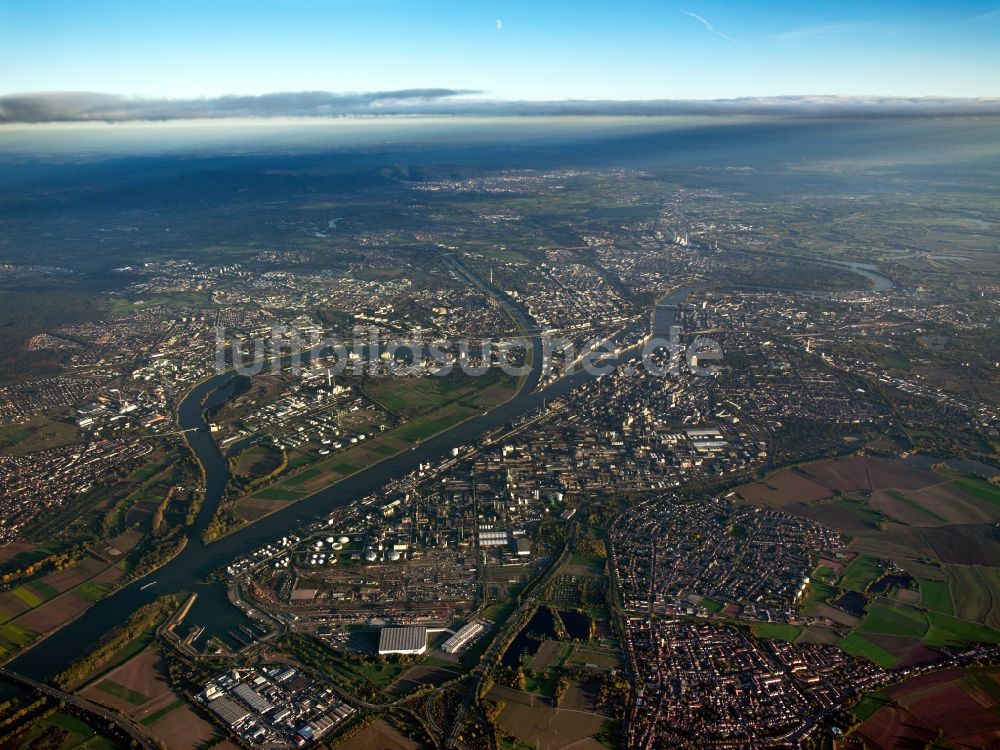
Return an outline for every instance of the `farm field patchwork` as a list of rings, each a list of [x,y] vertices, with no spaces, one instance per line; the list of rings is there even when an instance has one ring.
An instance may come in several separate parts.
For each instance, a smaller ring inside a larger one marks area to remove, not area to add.
[[[80,691],[83,697],[111,708],[131,718],[142,725],[169,748],[194,747],[223,740],[222,732],[199,714],[172,690],[167,679],[165,661],[155,646],[147,648],[139,644],[137,653],[103,674]]]
[[[919,676],[864,698],[854,712],[863,722],[846,740],[861,739],[871,748],[925,747],[931,743],[943,747],[993,747],[1000,728],[1000,674],[996,668],[975,668],[966,670],[950,669]]]
[[[997,534],[994,524],[1000,513],[994,502],[1000,494],[990,483],[943,469],[928,471],[904,462],[856,456],[781,470],[761,481],[736,489],[747,503],[775,507],[810,518],[844,533],[854,554],[838,578],[828,565],[818,565],[815,571],[825,573],[825,580],[812,579],[800,609],[806,617],[824,617],[852,630],[840,647],[886,666],[923,663],[940,654],[940,650],[959,647],[970,642],[996,642],[1000,635],[1000,562],[996,557]],[[866,593],[868,601],[853,603],[865,607],[861,620],[829,604],[846,591]],[[871,597],[870,586],[885,575],[902,576],[902,580]]]

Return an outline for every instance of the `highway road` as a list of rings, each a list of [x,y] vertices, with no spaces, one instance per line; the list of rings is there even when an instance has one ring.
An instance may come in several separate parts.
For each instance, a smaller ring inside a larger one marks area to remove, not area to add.
[[[26,686],[39,691],[89,714],[95,717],[116,725],[142,747],[151,750],[158,750],[159,746],[156,741],[145,732],[140,725],[134,723],[126,717],[95,704],[81,697],[64,692],[51,686],[34,680],[4,668],[0,668],[0,676],[9,680]]]

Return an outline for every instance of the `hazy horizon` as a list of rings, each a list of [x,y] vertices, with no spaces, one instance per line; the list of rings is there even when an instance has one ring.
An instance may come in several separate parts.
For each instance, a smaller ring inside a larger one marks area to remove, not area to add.
[[[688,116],[881,117],[975,116],[1000,114],[1000,97],[923,97],[830,95],[760,96],[720,99],[570,99],[543,101],[486,99],[475,95],[479,92],[436,88],[411,90],[338,93],[323,91],[277,92],[264,95],[182,99],[162,99],[113,95],[91,92],[41,92],[0,95],[0,124],[111,123],[227,120],[324,119],[350,117],[411,116],[520,117],[653,117]]]

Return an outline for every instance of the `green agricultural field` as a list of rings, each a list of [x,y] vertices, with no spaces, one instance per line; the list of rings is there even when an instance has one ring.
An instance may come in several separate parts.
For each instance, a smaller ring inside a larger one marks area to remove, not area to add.
[[[161,461],[151,462],[144,465],[139,468],[130,475],[131,480],[136,481],[145,482],[166,469],[171,465],[169,461],[159,460]]]
[[[793,642],[803,632],[801,627],[782,623],[760,622],[756,622],[752,624],[751,629],[755,636],[761,638]]]
[[[284,473],[291,472],[314,463],[316,459],[316,457],[308,453],[298,453],[293,455],[295,456],[290,458],[288,464]]]
[[[838,642],[838,647],[846,653],[856,656],[866,658],[887,669],[893,668],[899,665],[902,660],[868,640],[857,632],[853,632]]]
[[[859,722],[864,722],[872,716],[881,708],[889,703],[889,699],[884,692],[880,691],[872,693],[868,693],[851,709],[851,713],[857,718]]]
[[[928,579],[920,578],[916,580],[920,591],[920,604],[928,609],[942,612],[949,615],[953,613],[953,606],[948,582]]]
[[[817,567],[813,574],[814,577],[823,581],[828,581],[834,578],[834,570],[828,566],[822,565]]]
[[[332,465],[332,470],[342,475],[349,475],[358,471],[363,466],[355,461],[346,460],[342,460]]]
[[[14,623],[9,623],[0,626],[0,657],[13,652],[30,643],[35,640],[37,634]]]
[[[965,492],[983,500],[1000,505],[1000,488],[978,479],[967,478],[955,480],[950,484],[957,487]]]
[[[805,596],[801,601],[801,607],[806,614],[810,614],[811,609],[815,606],[837,596],[838,591],[835,587],[815,579],[810,579]]]
[[[46,600],[24,586],[19,586],[12,590],[12,594],[31,608],[36,608]]]
[[[46,600],[53,598],[59,594],[58,590],[43,581],[35,581],[26,585]]]
[[[869,585],[882,576],[882,569],[877,563],[876,558],[868,555],[860,555],[848,565],[839,584],[841,588],[861,592],[866,591]]]
[[[981,623],[986,622],[994,607],[994,596],[1000,596],[1000,592],[994,588],[997,582],[992,569],[961,565],[947,565],[946,570],[954,604],[953,614],[963,619]]]
[[[858,631],[905,636],[922,637],[928,632],[928,619],[925,614],[912,607],[880,598],[874,601],[870,606],[867,614],[858,628]]]
[[[518,382],[494,369],[481,376],[475,377],[463,375],[444,377],[400,378],[386,378],[373,381],[366,386],[367,393],[389,410],[406,418],[413,419],[431,414],[451,404],[456,404],[476,410],[488,409],[510,398],[516,390]]]
[[[803,630],[797,625],[787,625],[782,622],[756,622],[749,627],[758,638],[769,638],[776,641],[787,641],[790,643],[800,636]]]
[[[509,601],[492,604],[481,612],[480,617],[494,623],[497,626],[501,626],[514,610],[514,603]]]
[[[415,419],[395,429],[392,434],[404,440],[411,442],[419,442],[435,434],[455,425],[476,414],[477,410],[471,407],[456,405],[446,409],[451,413],[442,414],[438,411]]]
[[[111,585],[92,581],[86,581],[76,588],[75,592],[91,601],[96,602],[104,598],[111,589]]]
[[[303,491],[284,489],[281,485],[273,487],[267,488],[254,493],[254,497],[264,500],[269,500],[287,502],[297,500],[305,497],[307,493]]]
[[[850,512],[874,527],[883,520],[882,514],[871,508],[866,504],[854,498],[848,497],[841,497],[833,502],[838,506]]]
[[[450,378],[424,377],[420,378],[385,379],[376,381],[366,387],[369,394],[391,411],[406,417],[417,417],[428,413],[477,390],[477,386],[471,382],[457,382]]]
[[[296,487],[320,475],[323,471],[322,467],[317,466],[302,471],[282,481],[282,484],[287,486]]]
[[[1000,600],[1000,567],[987,567],[977,566],[976,571],[983,581],[986,590],[989,592],[992,604],[982,622],[994,628],[1000,628],[1000,606],[997,605]]]
[[[506,378],[490,386],[481,389],[469,397],[463,400],[463,402],[477,409],[487,410],[507,401],[514,395],[519,386],[518,381],[511,378]]]
[[[995,643],[1000,643],[1000,631],[981,624],[970,622],[936,612],[928,612],[927,617],[930,623],[930,627],[924,639],[929,645],[950,646],[959,646],[963,644],[976,642]]]

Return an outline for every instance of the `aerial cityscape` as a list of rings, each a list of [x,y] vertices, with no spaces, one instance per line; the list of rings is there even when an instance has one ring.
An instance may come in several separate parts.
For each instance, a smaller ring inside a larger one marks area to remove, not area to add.
[[[482,7],[391,2],[361,8],[294,1],[130,9],[102,0],[89,7],[14,3],[0,15],[0,748],[598,750],[606,748],[1000,749],[1000,71],[996,10],[978,2],[870,8],[860,3],[809,9],[785,3],[610,9],[599,3]],[[589,49],[600,42],[613,59],[596,62]],[[867,49],[871,69],[845,61]],[[950,49],[923,50],[936,33]]]

